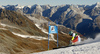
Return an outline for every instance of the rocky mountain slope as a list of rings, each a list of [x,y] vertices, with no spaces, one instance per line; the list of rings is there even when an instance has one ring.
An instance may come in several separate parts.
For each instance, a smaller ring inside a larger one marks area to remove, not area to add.
[[[96,33],[100,32],[100,24],[99,26],[100,21],[96,19],[99,19],[100,11],[100,2],[95,3],[97,4],[87,5],[67,5],[69,4],[63,5],[54,6],[46,5],[38,5],[36,4],[31,6],[27,6],[13,5],[1,6],[2,9],[12,10],[18,12],[22,14],[29,14],[34,15],[47,17],[54,22],[58,21],[58,23],[65,26],[75,30],[80,33],[86,35],[90,35],[89,37],[95,38],[93,37],[95,36],[92,36],[89,34]]]
[[[0,49],[0,53],[5,54],[27,54],[37,52],[43,51],[47,50],[48,46],[48,21],[52,22],[50,23],[54,25],[55,23],[53,22],[48,18],[35,14],[29,15],[31,14],[27,15],[29,14],[26,15],[26,14],[21,15],[23,14],[18,13],[15,11],[3,9],[0,9],[0,47],[1,45]],[[72,30],[69,28],[63,27],[65,26],[58,25],[59,29],[58,33],[59,39],[59,47],[63,46],[67,46],[68,45],[71,38],[72,37],[67,34],[70,31]],[[57,44],[56,42],[57,38],[57,34],[50,34],[50,51],[52,48],[56,48]],[[64,30],[61,29],[64,28]],[[76,32],[75,30],[74,32]],[[66,33],[64,33],[65,31]]]

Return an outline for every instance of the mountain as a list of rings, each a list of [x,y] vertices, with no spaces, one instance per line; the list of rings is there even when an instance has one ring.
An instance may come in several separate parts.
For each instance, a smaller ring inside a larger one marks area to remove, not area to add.
[[[96,20],[98,19],[96,18],[99,18],[100,12],[100,2],[95,3],[97,4],[87,5],[72,5],[74,4],[70,5],[66,4],[66,5],[50,6],[52,5],[40,5],[36,4],[31,6],[21,6],[17,4],[18,5],[13,5],[1,6],[2,9],[12,10],[18,12],[22,14],[27,14],[39,16],[43,16],[48,18],[54,22],[58,21],[58,24],[63,25],[74,30],[75,30],[80,33],[86,36],[86,37],[90,37],[94,38],[95,36],[92,35],[99,32],[100,32],[100,27],[98,23],[100,22]]]
[[[1,45],[0,49],[0,53],[5,54],[27,54],[37,52],[49,50],[47,49],[48,47],[48,22],[49,20],[51,25],[55,25],[57,23],[52,22],[49,18],[36,14],[23,14],[22,16],[22,13],[17,12],[13,10],[0,9],[0,47]],[[59,47],[63,46],[67,46],[69,44],[70,40],[72,37],[68,35],[68,32],[72,30],[69,28],[66,28],[66,27],[62,25],[58,25],[59,31],[58,30],[59,34],[58,32],[59,40]],[[57,34],[50,34],[50,50],[54,48],[56,48],[57,44]],[[75,33],[76,31],[73,30]],[[10,6],[9,4],[8,7]],[[18,6],[20,5],[15,5]]]

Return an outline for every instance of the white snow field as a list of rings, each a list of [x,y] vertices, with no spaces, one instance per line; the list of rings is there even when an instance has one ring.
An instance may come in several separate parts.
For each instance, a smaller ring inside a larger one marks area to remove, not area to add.
[[[34,54],[100,54],[100,35],[99,33],[95,39],[92,39],[90,38],[86,40],[81,43],[82,45],[73,46],[64,48],[57,49],[53,50],[47,51],[36,53],[31,53]]]

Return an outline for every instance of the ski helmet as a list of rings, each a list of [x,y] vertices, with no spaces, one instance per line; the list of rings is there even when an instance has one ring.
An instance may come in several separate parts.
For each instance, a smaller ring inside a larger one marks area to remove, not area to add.
[[[74,33],[71,31],[70,30],[69,35],[72,35]]]

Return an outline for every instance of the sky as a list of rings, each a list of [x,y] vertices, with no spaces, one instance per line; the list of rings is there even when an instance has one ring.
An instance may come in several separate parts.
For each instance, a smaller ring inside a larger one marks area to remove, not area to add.
[[[85,5],[91,5],[97,3],[95,2],[100,2],[100,0],[0,0],[0,5],[9,5],[7,4],[11,5],[15,5],[18,4],[26,6],[24,5],[32,5],[36,4],[40,5],[44,5],[48,4],[53,6],[67,4],[73,4],[78,5],[76,4]]]

